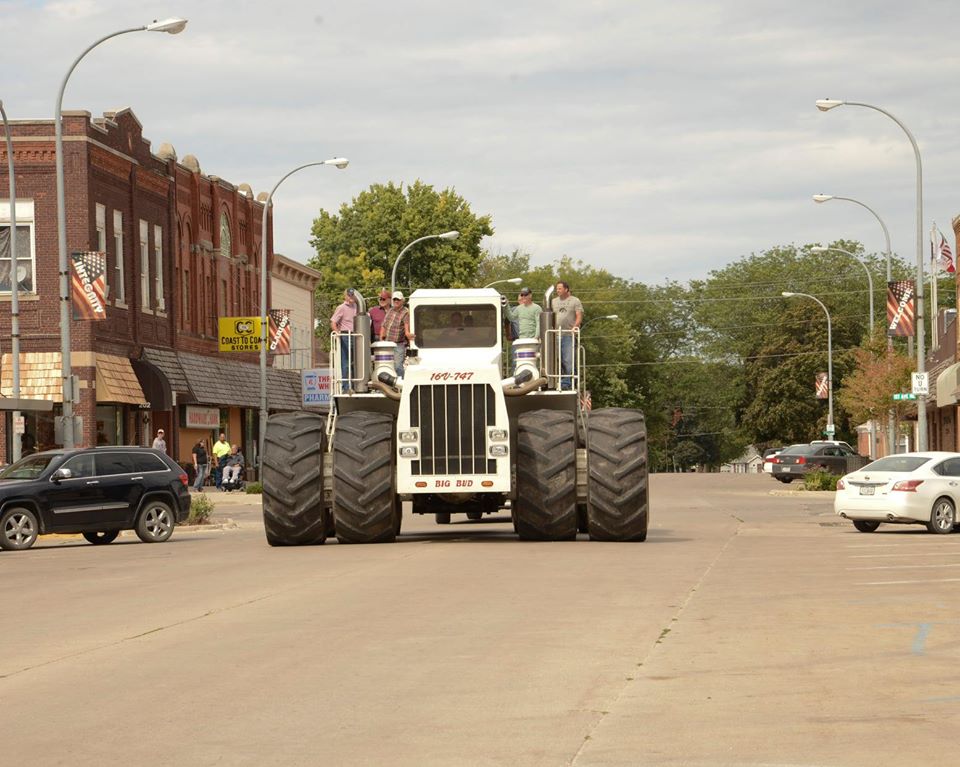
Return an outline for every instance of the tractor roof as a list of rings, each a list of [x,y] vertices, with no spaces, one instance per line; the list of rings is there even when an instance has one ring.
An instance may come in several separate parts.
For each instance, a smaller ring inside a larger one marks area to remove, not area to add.
[[[452,301],[460,303],[466,300],[500,301],[500,293],[492,288],[468,288],[466,289],[417,289],[411,293],[410,300],[442,301]]]

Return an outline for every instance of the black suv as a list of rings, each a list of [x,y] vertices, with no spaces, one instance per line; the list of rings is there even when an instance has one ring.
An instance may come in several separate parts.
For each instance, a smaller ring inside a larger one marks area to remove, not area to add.
[[[122,529],[133,529],[142,541],[152,543],[168,541],[176,523],[183,522],[189,514],[190,502],[186,473],[171,458],[157,450],[124,446],[48,451],[28,456],[0,471],[0,548],[8,550],[28,549],[39,535],[49,533],[80,533],[92,544],[112,543]]]

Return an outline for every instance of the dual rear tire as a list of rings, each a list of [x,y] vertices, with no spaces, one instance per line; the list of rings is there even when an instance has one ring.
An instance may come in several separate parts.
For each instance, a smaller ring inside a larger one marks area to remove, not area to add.
[[[514,526],[519,536],[526,540],[569,540],[575,538],[579,527],[587,532],[593,541],[643,542],[646,538],[649,524],[647,447],[644,415],[635,409],[610,408],[589,412],[586,431],[587,469],[587,499],[578,519],[576,450],[577,432],[574,414],[569,412],[544,410],[521,414],[518,420],[517,441],[517,497],[513,505]]]

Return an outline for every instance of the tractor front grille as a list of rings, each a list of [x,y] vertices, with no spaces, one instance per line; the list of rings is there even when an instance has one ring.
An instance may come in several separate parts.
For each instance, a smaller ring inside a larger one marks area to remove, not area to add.
[[[410,397],[410,425],[420,430],[420,459],[412,462],[412,474],[417,475],[496,474],[496,462],[486,456],[486,429],[495,424],[495,404],[493,388],[488,384],[424,384],[413,387]]]

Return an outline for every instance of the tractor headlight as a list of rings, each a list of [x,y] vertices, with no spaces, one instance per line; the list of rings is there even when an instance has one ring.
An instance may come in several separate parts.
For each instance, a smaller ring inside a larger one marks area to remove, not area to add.
[[[416,458],[418,455],[418,447],[410,445],[405,445],[400,447],[399,452],[400,456],[404,458]]]
[[[501,445],[491,445],[489,448],[489,455],[492,457],[504,457],[508,455],[508,449],[507,445]]]
[[[418,441],[418,432],[413,430],[406,431],[399,431],[398,438],[400,442],[409,443]]]
[[[490,441],[506,441],[508,438],[508,434],[507,430],[499,429],[490,429],[488,433]]]

